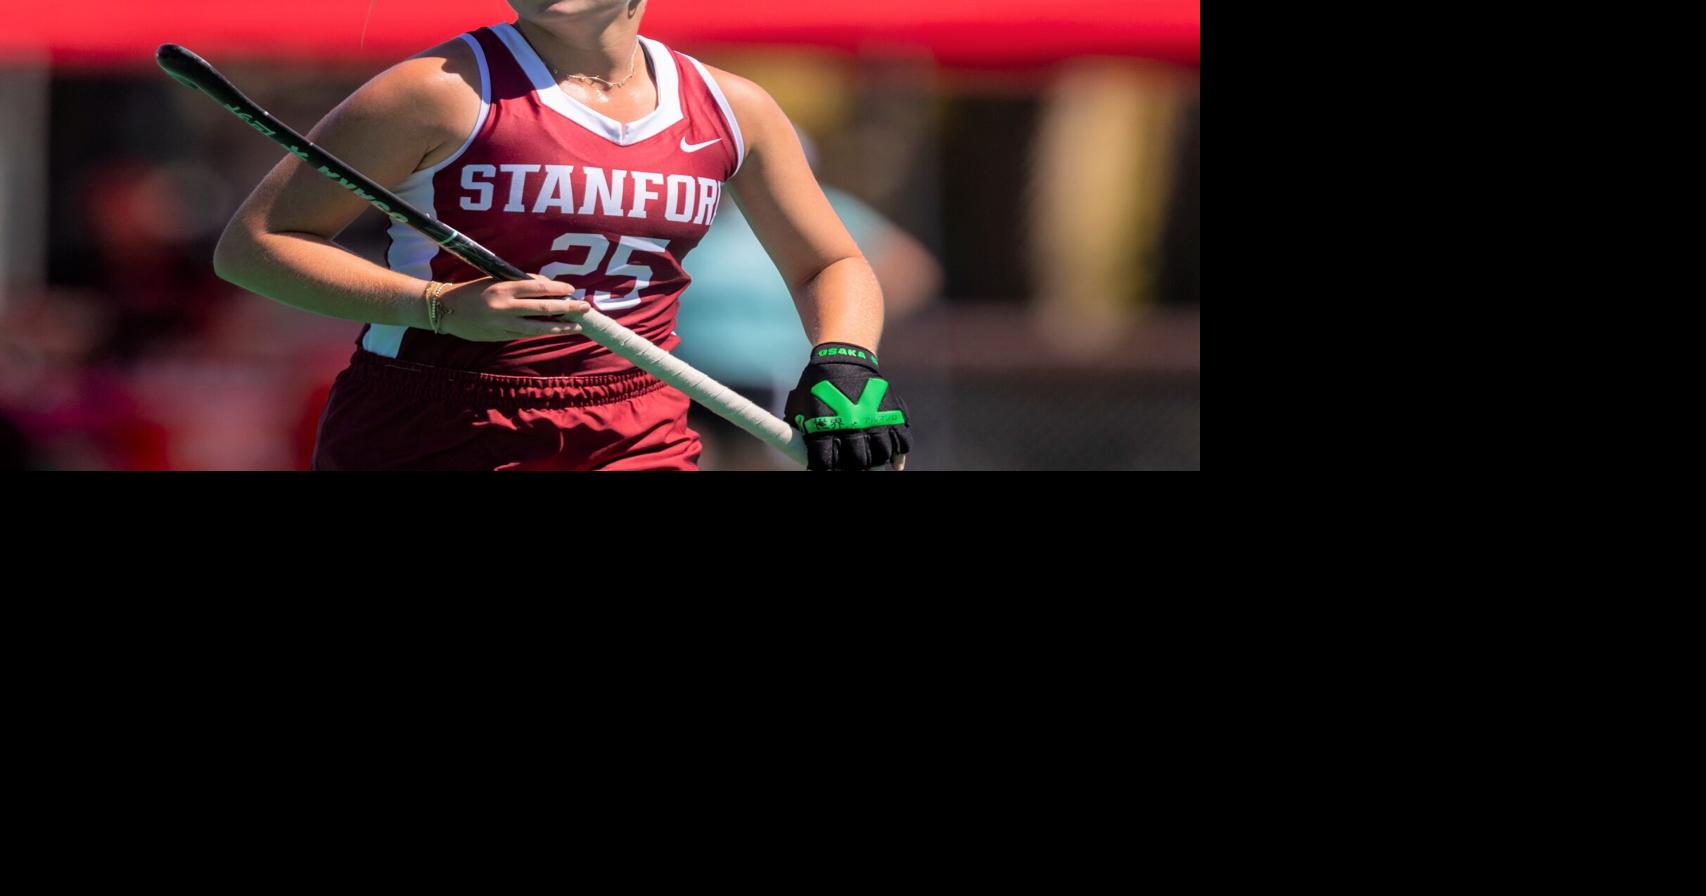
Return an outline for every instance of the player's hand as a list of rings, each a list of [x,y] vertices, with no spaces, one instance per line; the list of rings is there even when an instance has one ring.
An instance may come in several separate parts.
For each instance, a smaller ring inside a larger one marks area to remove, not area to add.
[[[575,289],[569,284],[536,276],[526,281],[497,281],[487,278],[457,285],[446,291],[440,300],[446,313],[441,326],[442,331],[465,340],[479,342],[501,342],[536,336],[574,334],[582,332],[581,325],[565,317],[570,314],[581,314],[593,309],[588,302],[568,299]]]
[[[815,348],[796,388],[788,396],[785,413],[790,424],[804,432],[809,470],[834,470],[903,469],[912,445],[906,404],[892,390],[878,369],[874,352],[846,343],[822,343]]]

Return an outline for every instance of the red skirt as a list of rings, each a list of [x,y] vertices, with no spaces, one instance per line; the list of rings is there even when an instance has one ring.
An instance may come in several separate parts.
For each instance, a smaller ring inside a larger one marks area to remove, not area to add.
[[[318,427],[311,470],[696,470],[701,448],[699,435],[687,426],[688,397],[642,370],[586,376],[526,377],[461,371],[390,359],[359,348],[335,380]]]

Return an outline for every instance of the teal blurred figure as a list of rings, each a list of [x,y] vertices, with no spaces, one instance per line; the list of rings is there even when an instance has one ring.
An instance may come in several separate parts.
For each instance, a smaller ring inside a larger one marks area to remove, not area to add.
[[[693,279],[680,304],[676,330],[683,340],[675,352],[690,364],[779,416],[811,348],[790,292],[735,202],[722,204],[711,229],[683,264]],[[831,205],[873,267],[885,295],[885,329],[933,299],[941,284],[941,267],[918,241],[853,195],[826,185],[823,189]],[[690,426],[701,434],[705,448],[699,465],[706,470],[797,469],[781,454],[695,404],[690,414]],[[815,168],[816,156],[812,142],[802,132],[801,140]]]

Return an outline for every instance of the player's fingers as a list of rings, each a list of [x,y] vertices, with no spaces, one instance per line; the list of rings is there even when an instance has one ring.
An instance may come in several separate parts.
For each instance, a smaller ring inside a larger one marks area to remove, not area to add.
[[[868,460],[867,469],[874,469],[886,466],[895,452],[891,450],[892,440],[888,433],[880,430],[866,434],[865,439]]]
[[[592,309],[592,305],[586,301],[570,300],[524,299],[507,303],[501,310],[513,315],[525,317],[544,316],[554,317],[571,314],[584,314]]]
[[[517,337],[525,337],[549,335],[570,335],[582,333],[582,328],[580,324],[539,321],[526,318],[517,318],[505,324],[505,329]]]
[[[806,443],[808,458],[808,469],[816,471],[829,471],[835,469],[836,444],[834,439],[809,439]]]
[[[878,461],[873,460],[868,440],[863,433],[856,433],[851,436],[840,440],[843,444],[839,445],[838,460],[842,468],[854,470],[866,470]]]
[[[891,464],[891,468],[895,471],[902,471],[905,467],[907,459],[907,455],[901,454],[896,456]]]
[[[565,296],[573,293],[576,288],[571,284],[534,275],[531,280],[511,282],[508,286],[511,295],[517,297],[532,297]]]
[[[890,436],[891,444],[889,454],[893,456],[903,456],[910,453],[912,446],[908,427],[895,427],[890,429]]]

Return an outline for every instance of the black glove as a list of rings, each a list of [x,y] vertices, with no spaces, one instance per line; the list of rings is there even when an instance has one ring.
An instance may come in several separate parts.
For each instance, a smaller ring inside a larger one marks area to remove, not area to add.
[[[906,404],[890,390],[888,381],[881,376],[874,353],[852,344],[831,342],[816,346],[796,388],[788,396],[784,414],[791,425],[805,433],[809,470],[863,470],[890,464],[910,452],[912,446]]]

